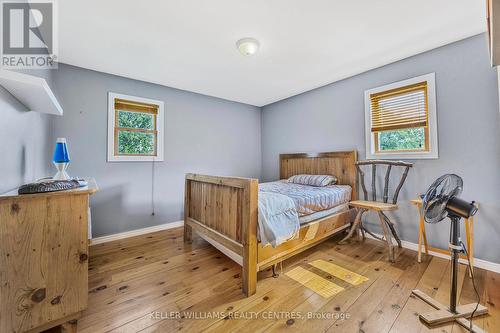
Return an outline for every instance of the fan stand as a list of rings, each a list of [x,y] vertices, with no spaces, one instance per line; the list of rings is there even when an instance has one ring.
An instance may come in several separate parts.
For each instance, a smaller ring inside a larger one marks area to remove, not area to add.
[[[423,292],[417,289],[412,291],[413,294],[438,310],[419,314],[420,319],[430,326],[432,326],[445,323],[455,321],[466,329],[470,330],[470,321],[466,319],[471,316],[476,306],[476,303],[457,306],[457,284],[458,262],[459,254],[462,250],[459,239],[460,233],[460,217],[455,215],[450,215],[451,222],[450,235],[450,242],[449,246],[451,253],[451,279],[450,306],[447,307]],[[488,313],[488,309],[480,303],[474,315],[475,316],[483,315]],[[487,332],[473,324],[471,332],[480,333]]]

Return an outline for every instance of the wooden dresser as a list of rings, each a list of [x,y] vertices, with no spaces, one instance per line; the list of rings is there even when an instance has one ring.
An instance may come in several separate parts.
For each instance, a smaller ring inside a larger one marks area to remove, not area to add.
[[[36,332],[69,322],[73,322],[87,306],[88,288],[88,240],[89,196],[98,190],[94,179],[88,179],[89,186],[73,190],[29,195],[17,195],[17,191],[11,194],[0,195],[0,332],[4,333]]]

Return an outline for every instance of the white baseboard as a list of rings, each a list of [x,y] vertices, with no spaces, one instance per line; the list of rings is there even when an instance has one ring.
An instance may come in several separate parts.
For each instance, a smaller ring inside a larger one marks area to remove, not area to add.
[[[500,264],[492,262],[487,261],[482,259],[474,258],[473,262],[475,267],[487,270],[498,273],[500,273]],[[418,251],[418,244],[402,240],[401,239],[401,244],[403,248],[409,249],[411,250]],[[429,251],[429,255],[447,259],[450,259],[450,256],[445,254],[439,253],[440,252]],[[467,260],[459,258],[459,262],[467,265]],[[367,233],[366,232],[366,237],[372,239],[376,239]],[[374,233],[377,237],[382,237],[382,235]],[[393,239],[393,243],[397,246],[397,243]],[[425,254],[424,249],[422,254]]]
[[[180,220],[182,221],[177,221],[154,226],[140,229],[133,230],[125,232],[109,235],[93,238],[90,241],[90,245],[95,245],[117,240],[123,239],[136,236],[142,235],[159,231],[166,230],[174,228],[181,227],[184,225],[184,221]]]

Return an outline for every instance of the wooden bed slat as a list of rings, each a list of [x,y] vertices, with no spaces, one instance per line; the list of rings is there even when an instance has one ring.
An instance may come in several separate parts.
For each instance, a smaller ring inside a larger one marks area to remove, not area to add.
[[[243,251],[243,245],[216,231],[204,225],[193,219],[188,218],[188,224],[197,231],[215,240],[224,246],[237,254],[242,255]]]
[[[213,229],[222,234],[237,242],[241,242],[241,227],[242,219],[240,202],[239,198],[243,189],[239,187],[232,187],[218,184],[213,182],[207,183],[187,179],[186,192],[189,197],[189,201],[185,201],[185,210],[188,214],[185,218],[191,218],[201,224]]]

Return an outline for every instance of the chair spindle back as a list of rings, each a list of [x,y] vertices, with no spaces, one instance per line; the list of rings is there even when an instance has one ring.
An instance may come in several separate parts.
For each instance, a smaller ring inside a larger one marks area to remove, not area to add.
[[[383,199],[384,204],[388,202],[389,183],[390,175],[393,166],[396,167],[404,167],[404,171],[397,186],[393,196],[392,203],[396,205],[399,193],[407,177],[409,170],[413,165],[412,163],[401,161],[375,160],[367,160],[363,161],[356,161],[356,167],[360,177],[361,186],[363,191],[364,200],[368,200],[368,193],[365,184],[364,178],[365,174],[360,166],[367,166],[371,165],[372,169],[372,181],[371,185],[372,193],[372,201],[377,201],[376,186],[376,179],[377,165],[387,165],[385,177],[385,181],[382,200]]]

